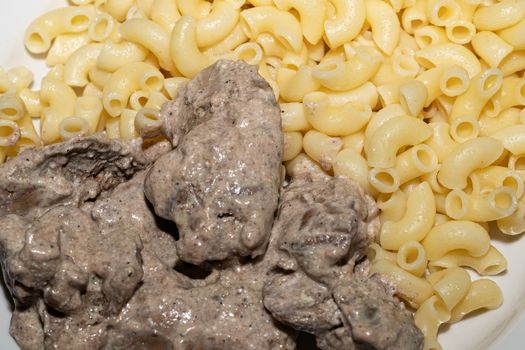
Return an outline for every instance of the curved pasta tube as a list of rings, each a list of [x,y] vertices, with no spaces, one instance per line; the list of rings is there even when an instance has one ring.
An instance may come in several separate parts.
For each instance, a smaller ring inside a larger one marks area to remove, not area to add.
[[[134,127],[142,138],[153,138],[159,136],[161,133],[162,121],[160,111],[155,109],[149,108],[143,108],[137,112],[134,121]]]
[[[306,118],[310,125],[319,131],[331,136],[346,136],[358,131],[366,125],[370,119],[372,111],[369,105],[358,102],[349,102],[343,105],[338,106],[331,105],[326,99],[315,102],[309,102],[305,104],[306,110]]]
[[[8,147],[15,146],[19,140],[21,136],[19,125],[15,122],[11,120],[0,120],[0,147]]]
[[[282,127],[283,131],[287,132],[294,131],[306,131],[312,128],[308,121],[306,117],[306,111],[304,105],[301,103],[281,103],[281,113]]]
[[[359,34],[365,22],[366,16],[366,8],[364,0],[330,0],[335,9],[336,14],[334,18],[329,18],[324,22],[325,40],[329,47],[333,49],[351,41],[353,39]]]
[[[496,31],[502,29],[510,27],[518,23],[521,19],[525,17],[525,6],[520,1],[510,0],[506,0],[487,6],[482,6],[478,7],[473,16],[473,24],[480,30]]]
[[[401,18],[402,28],[408,33],[413,35],[414,31],[428,24],[428,19],[425,10],[425,1],[419,0],[412,6],[406,8],[403,12]]]
[[[479,121],[480,135],[485,136],[491,136],[501,130],[511,126],[515,126],[520,124],[520,113],[523,111],[518,108],[509,108],[495,116],[490,116],[486,114],[481,117]]]
[[[142,62],[148,54],[148,50],[140,45],[130,42],[123,42],[119,43],[105,42],[97,60],[97,68],[109,72],[114,72],[120,68],[130,63],[137,62]]]
[[[525,232],[525,201],[522,197],[522,199],[518,204],[516,211],[510,215],[497,221],[497,225],[500,230],[505,234],[510,235],[517,235]]]
[[[40,124],[40,132],[43,142],[47,144],[57,141],[60,137],[59,132],[59,125],[62,120],[73,115],[77,97],[73,89],[63,82],[55,78],[47,77],[42,80],[42,84],[40,92],[41,102],[43,105],[48,106],[43,109]]]
[[[164,79],[164,88],[170,98],[170,99],[174,99],[177,95],[178,89],[189,81],[189,79],[184,77],[170,77],[172,78],[168,78]]]
[[[274,0],[275,6],[281,10],[288,11],[293,8],[299,13],[301,26],[303,34],[307,41],[312,44],[318,43],[322,38],[324,31],[324,25],[326,17],[327,5],[326,0]]]
[[[205,0],[177,0],[178,9],[183,16],[190,16],[198,20],[203,18],[209,15],[211,8],[212,4]]]
[[[490,245],[490,237],[487,231],[479,224],[469,221],[449,221],[437,226],[433,227],[421,243],[425,248],[429,261],[433,261],[438,259],[450,252],[459,249],[467,251],[469,255],[476,257],[482,256],[488,252]]]
[[[386,249],[395,250],[399,249],[402,245],[408,241],[421,241],[428,233],[434,224],[436,209],[434,196],[430,186],[426,183],[421,183],[414,188],[408,195],[407,208],[403,217],[398,222],[388,221],[384,223],[380,231],[380,245]]]
[[[208,55],[217,56],[221,55],[226,54],[233,50],[240,45],[246,42],[248,38],[244,32],[240,23],[238,23],[229,35],[225,39],[218,43],[214,45],[204,49],[203,52]],[[257,38],[259,38],[263,35],[261,35]]]
[[[88,30],[88,34],[91,40],[98,42],[102,42],[110,38],[116,26],[114,18],[107,13],[104,12],[96,14],[89,26]]]
[[[407,271],[416,276],[421,277],[425,271],[427,267],[427,261],[426,254],[423,247],[419,242],[415,241],[407,241],[400,247],[397,253],[396,258],[397,264],[403,269]]]
[[[471,22],[463,20],[454,20],[449,22],[446,26],[446,34],[450,41],[454,43],[463,45],[471,42],[474,37],[476,33],[476,28]]]
[[[182,16],[177,22],[171,34],[170,49],[172,59],[177,69],[185,76],[192,79],[197,74],[212,63],[208,57],[199,50],[196,41],[196,23],[194,19],[188,16]]]
[[[298,156],[301,152],[303,148],[303,137],[302,133],[298,132],[286,132],[282,134],[284,139],[283,144],[283,154],[282,161],[286,162],[291,160]]]
[[[321,165],[322,169],[327,171],[331,169],[337,155],[342,148],[343,144],[342,140],[339,138],[333,138],[314,130],[310,130],[304,135],[303,142],[303,147],[306,154]]]
[[[177,1],[169,0],[154,0],[152,4],[150,18],[155,22],[161,26],[167,33],[171,33],[172,30],[176,22],[181,16],[181,15],[177,7]]]
[[[382,259],[374,262],[370,268],[371,274],[381,274],[390,283],[395,287],[397,296],[414,306],[419,306],[427,299],[432,296],[433,292],[432,286],[425,279],[415,276],[399,267],[392,261],[386,259]]]
[[[155,68],[146,63],[136,62],[127,65],[121,68],[112,75],[107,83],[104,87],[102,100],[105,109],[110,116],[116,117],[121,114],[128,102],[130,95],[135,91],[139,89],[147,91],[159,91],[163,86],[163,75]]]
[[[345,148],[339,152],[335,158],[333,166],[334,176],[343,176],[358,183],[367,193],[372,193],[367,177],[369,169],[368,164],[361,154],[351,148]]]
[[[462,94],[468,90],[470,81],[467,71],[463,68],[459,66],[451,66],[444,69],[439,81],[439,88],[443,94],[450,97],[454,97]]]
[[[396,164],[394,168],[399,177],[399,184],[402,185],[427,173],[430,173],[437,169],[438,165],[438,159],[436,154],[432,148],[425,144],[419,144],[398,155],[396,160]]]
[[[511,76],[504,79],[498,92],[492,97],[491,101],[498,104],[500,110],[505,110],[511,107],[518,106],[525,106],[525,79]]]
[[[407,205],[407,195],[403,190],[398,190],[392,193],[380,193],[377,199],[377,205],[380,210],[380,217],[381,223],[385,223],[387,221],[397,221],[401,220],[406,211]]]
[[[417,117],[421,112],[426,104],[427,100],[428,94],[426,87],[423,83],[417,80],[410,80],[399,85],[399,97],[400,103],[409,115]]]
[[[377,71],[381,63],[381,57],[363,49],[358,49],[355,55],[348,60],[343,62],[333,61],[322,63],[313,69],[312,74],[324,87],[336,91],[346,91],[357,87],[368,81]]]
[[[23,100],[15,93],[5,93],[0,95],[0,120],[4,120],[17,121],[21,119],[26,115],[27,111],[26,107]]]
[[[449,116],[449,120],[452,121],[460,117],[468,117],[474,119],[478,119],[484,106],[491,97],[495,95],[502,85],[503,79],[503,75],[500,69],[496,68],[490,68],[477,75],[472,79],[468,88],[464,93],[457,97],[453,105],[452,110]]]
[[[103,44],[95,43],[97,44],[89,44],[80,48],[74,52],[66,62],[64,66],[64,81],[71,86],[83,87],[89,83],[88,78],[88,73],[91,68],[95,67],[100,53],[103,47]]]
[[[32,147],[41,146],[42,142],[40,137],[36,131],[31,116],[27,116],[17,122],[20,129],[20,138],[16,146],[20,149],[27,147]]]
[[[503,186],[511,188],[514,192],[517,198],[521,198],[524,192],[525,185],[519,173],[507,167],[499,166],[491,166],[477,170],[471,174],[471,179],[476,183],[478,188],[473,190],[474,193],[483,193],[488,190],[492,190],[495,188]]]
[[[448,123],[444,122],[436,122],[427,124],[433,129],[433,135],[427,140],[424,142],[428,145],[433,149],[437,156],[439,162],[443,162],[446,157],[456,148],[457,144],[450,136],[449,131],[450,127]]]
[[[359,102],[367,104],[372,108],[376,106],[378,99],[378,95],[377,88],[371,82],[367,82],[359,87],[346,92],[331,92],[327,90],[325,91],[315,91],[305,95],[303,101],[306,103],[312,100],[316,101],[325,97],[331,105],[343,105],[350,102]]]
[[[432,285],[436,293],[446,306],[448,310],[452,310],[466,295],[471,285],[471,277],[465,269],[458,267],[453,267],[432,274],[426,278]]]
[[[241,12],[241,25],[246,34],[249,38],[254,39],[261,33],[270,33],[283,45],[292,51],[299,52],[303,46],[301,25],[294,15],[288,12],[280,10],[274,7],[268,6],[261,6],[248,9]]]
[[[442,185],[450,189],[464,189],[467,185],[467,178],[474,170],[485,167],[491,164],[499,158],[504,150],[502,142],[494,138],[488,137],[479,137],[457,145],[444,159],[440,170],[438,174],[438,179]]]
[[[118,21],[121,22],[125,20],[128,13],[130,9],[131,9],[135,2],[134,0],[106,0],[103,5],[103,9]]]
[[[158,24],[150,20],[142,18],[135,18],[125,21],[120,27],[120,33],[125,40],[139,44],[152,52],[159,61],[160,66],[164,69],[169,71],[173,71],[173,63],[170,55],[170,51],[169,47],[170,43],[170,39],[168,33]]]
[[[399,176],[395,168],[372,168],[368,175],[368,180],[369,184],[373,186],[377,191],[384,193],[393,193],[399,189],[400,183]]]
[[[492,67],[498,67],[505,57],[507,57],[514,49],[514,47],[505,41],[495,33],[488,31],[481,31],[476,34],[472,40],[472,46],[475,52],[486,62]]]
[[[373,243],[368,247],[367,252],[367,257],[368,259],[372,264],[380,260],[388,260],[394,263],[396,263],[397,259],[397,254],[393,252],[388,251],[382,248],[379,244],[375,243]]]
[[[219,0],[213,2],[211,11],[208,16],[199,20],[197,23],[197,45],[200,47],[210,46],[219,42],[228,36],[238,23],[239,15],[239,9],[234,7],[228,2],[223,0]]]
[[[51,45],[51,41],[60,34],[65,33],[77,33],[87,30],[92,18],[93,14],[88,8],[70,6],[70,7],[61,8],[54,10],[48,12],[34,20],[27,28],[25,34],[25,46],[31,53],[38,54],[48,51]]]
[[[446,198],[445,207],[447,215],[455,219],[476,221],[479,222],[486,222],[501,219],[510,215],[517,209],[517,200],[515,192],[511,187],[499,187],[492,190],[487,194],[475,194],[467,195],[464,191],[458,190],[454,190],[448,193]]]
[[[362,153],[364,145],[364,133],[362,132],[357,132],[350,135],[343,137],[343,140],[344,144],[343,148],[350,148],[354,150],[360,154]]]
[[[425,342],[424,349],[442,349],[437,340],[437,335],[440,325],[448,321],[451,317],[451,313],[437,296],[432,296],[425,300],[414,314],[414,321],[417,326],[423,333]]]
[[[498,308],[503,303],[503,298],[501,290],[497,284],[493,281],[488,279],[478,279],[480,280],[473,281],[468,292],[464,298],[451,312],[450,324],[460,321],[464,316],[473,311],[485,308],[490,310]]]
[[[62,140],[68,140],[79,137],[86,136],[89,131],[89,127],[88,122],[84,119],[75,116],[71,116],[66,118],[60,122],[59,127],[59,133]]]
[[[316,177],[325,178],[329,176],[321,167],[321,166],[304,153],[300,153],[297,157],[290,161],[285,163],[286,173],[291,177],[295,177],[306,174],[309,174]]]
[[[474,269],[479,275],[496,275],[506,270],[507,268],[507,261],[503,255],[493,246],[490,247],[487,253],[478,257],[473,257],[461,251],[453,251],[436,260],[429,262],[429,268],[441,268],[464,267],[468,267]]]
[[[481,69],[480,63],[476,56],[468,49],[461,45],[453,43],[440,43],[429,45],[423,48],[415,54],[416,59],[421,66],[428,69],[437,66],[447,66],[456,65],[460,66],[466,70],[471,78],[480,73]]]
[[[138,133],[135,128],[135,119],[137,111],[132,110],[128,109],[124,109],[118,119],[119,123],[119,138],[125,140],[129,140],[139,137]]]
[[[521,124],[522,125],[517,125],[508,127],[501,130],[491,135],[495,139],[500,140],[504,147],[514,155],[518,156],[519,155],[525,154],[525,125]]]
[[[88,126],[88,129],[84,135],[91,134],[95,132],[100,120],[103,107],[101,100],[95,96],[82,96],[77,99],[75,105],[74,116],[82,119],[86,121]]]
[[[365,151],[368,157],[369,164],[372,166],[385,168],[395,166],[396,154],[401,147],[409,145],[415,145],[423,142],[432,136],[433,132],[431,127],[421,120],[413,117],[403,116],[392,118],[387,121],[374,132],[368,144],[365,145]]]
[[[33,81],[34,77],[33,73],[30,70],[23,66],[18,66],[8,70],[7,74],[7,78],[10,83],[14,86],[16,91],[19,92],[24,89],[29,87]]]
[[[277,70],[277,81],[282,99],[288,102],[302,102],[308,94],[317,90],[320,88],[320,84],[317,80],[313,78],[312,71],[312,67],[305,65],[301,65],[298,70],[282,67]]]
[[[523,34],[525,31],[525,16],[522,20],[513,26],[502,30],[498,32],[499,36],[506,42],[511,45],[512,45],[515,50],[525,50],[525,39]],[[522,6],[525,7],[525,5]]]
[[[399,20],[393,8],[386,2],[378,0],[365,0],[366,14],[366,18],[371,27],[373,40],[380,49],[387,55],[391,55],[398,44],[400,35],[400,28],[401,28]]]
[[[418,46],[422,49],[428,46],[433,45],[448,43],[449,41],[446,35],[446,31],[443,28],[429,25],[428,26],[424,26],[415,30],[414,34],[414,38]]]
[[[431,23],[437,26],[445,26],[452,21],[458,19],[461,12],[461,8],[457,2],[450,0],[432,0],[427,2],[427,7],[426,12],[430,22]]]
[[[373,115],[371,119],[367,125],[365,131],[365,145],[376,130],[380,127],[387,121],[395,117],[405,116],[406,114],[401,105],[397,104],[393,104],[382,108],[378,111],[373,113]]]
[[[39,92],[28,89],[23,89],[18,93],[18,97],[22,100],[24,104],[28,114],[32,117],[36,117],[40,116],[42,107],[40,101],[40,96]]]

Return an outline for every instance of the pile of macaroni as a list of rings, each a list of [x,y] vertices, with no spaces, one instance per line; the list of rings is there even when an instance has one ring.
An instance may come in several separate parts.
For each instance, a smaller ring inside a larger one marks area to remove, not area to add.
[[[371,270],[388,276],[402,299],[415,310],[415,321],[425,335],[425,349],[441,349],[436,337],[441,324],[457,322],[473,310],[498,308],[502,301],[501,289],[490,279],[472,279],[465,266],[482,275],[494,275],[506,270],[506,260],[490,241],[489,222],[510,236],[525,232],[525,76],[525,0],[238,0],[71,0],[73,5],[46,13],[32,22],[25,33],[25,46],[31,53],[46,54],[46,63],[52,67],[37,91],[29,89],[34,76],[22,66],[0,72],[0,162],[18,153],[21,148],[49,144],[104,130],[111,138],[132,139],[156,125],[162,103],[175,97],[178,86],[218,59],[241,59],[258,66],[260,74],[268,81],[281,105],[285,145],[284,160],[288,174],[292,176],[298,163],[309,164],[312,170],[349,178],[363,186],[378,201],[382,226],[378,243],[370,247]],[[35,132],[31,118],[40,118],[40,133]]]

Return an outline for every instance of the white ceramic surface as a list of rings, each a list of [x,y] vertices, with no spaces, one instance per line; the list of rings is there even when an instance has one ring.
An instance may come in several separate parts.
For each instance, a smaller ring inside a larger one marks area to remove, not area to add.
[[[502,307],[498,310],[484,313],[471,317],[449,328],[439,336],[444,350],[476,350],[480,349],[497,350],[525,350],[525,239],[518,237],[506,237],[500,234],[493,234],[494,243],[507,257],[509,264],[508,271],[504,274],[493,279],[502,287],[505,301]],[[42,57],[33,57],[26,52],[23,45],[24,30],[31,20],[47,10],[67,4],[65,0],[0,0],[0,67],[9,68],[19,65],[25,65],[34,71],[37,83],[47,69]],[[14,350],[18,348],[8,333],[10,314],[9,297],[2,288],[0,292],[0,350]]]

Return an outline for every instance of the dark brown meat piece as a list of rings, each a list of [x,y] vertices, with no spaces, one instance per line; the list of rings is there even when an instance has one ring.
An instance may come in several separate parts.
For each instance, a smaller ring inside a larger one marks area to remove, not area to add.
[[[318,347],[324,350],[368,349],[385,350],[417,350],[422,348],[423,342],[422,334],[416,327],[410,314],[385,286],[377,280],[368,276],[361,267],[355,272],[357,263],[363,258],[367,247],[374,239],[378,230],[377,208],[359,187],[343,178],[313,177],[304,174],[292,181],[282,193],[278,216],[274,225],[269,249],[275,266],[263,290],[264,305],[276,319],[296,329],[316,335]]]
[[[280,119],[280,110],[270,87],[257,73],[257,67],[248,65],[241,61],[219,61],[202,72],[178,92],[177,98],[164,106],[162,112],[165,119],[163,131],[172,142],[175,149],[157,161],[146,179],[145,188],[147,197],[153,204],[157,214],[176,223],[179,229],[180,239],[177,243],[177,253],[182,260],[195,264],[211,260],[221,260],[234,256],[257,256],[264,253],[271,229],[274,213],[277,207],[280,183],[281,158],[283,143]]]
[[[96,135],[91,137],[78,139],[59,144],[37,149],[28,149],[9,161],[0,168],[0,216],[12,214],[27,215],[29,210],[41,210],[59,204],[69,204],[77,206],[84,201],[96,198],[102,191],[110,189],[132,177],[134,173],[144,168],[149,162],[145,154],[141,152],[140,142],[124,143],[114,140],[109,140],[102,135]]]

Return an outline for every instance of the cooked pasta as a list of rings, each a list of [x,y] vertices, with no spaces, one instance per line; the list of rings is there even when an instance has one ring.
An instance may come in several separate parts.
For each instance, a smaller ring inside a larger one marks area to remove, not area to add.
[[[162,103],[177,96],[177,89],[217,59],[240,59],[257,66],[261,75],[268,81],[281,107],[285,167],[288,176],[307,170],[322,176],[344,176],[360,184],[377,201],[382,228],[368,255],[374,272],[385,274],[398,289],[398,295],[416,309],[416,323],[424,332],[427,349],[438,349],[437,332],[441,323],[458,321],[467,313],[480,308],[496,308],[501,302],[501,293],[494,283],[486,280],[466,281],[464,266],[482,275],[493,275],[507,270],[506,258],[490,244],[489,222],[493,222],[506,235],[525,233],[525,76],[525,6],[519,1],[381,0],[175,0],[70,0],[73,5],[48,12],[30,23],[23,42],[30,52],[44,55],[50,70],[38,90],[32,87],[33,74],[22,66],[0,71],[0,164],[20,150],[103,131],[111,138],[130,139],[141,136],[154,143],[160,132]],[[40,135],[35,131],[30,118],[40,118]]]

